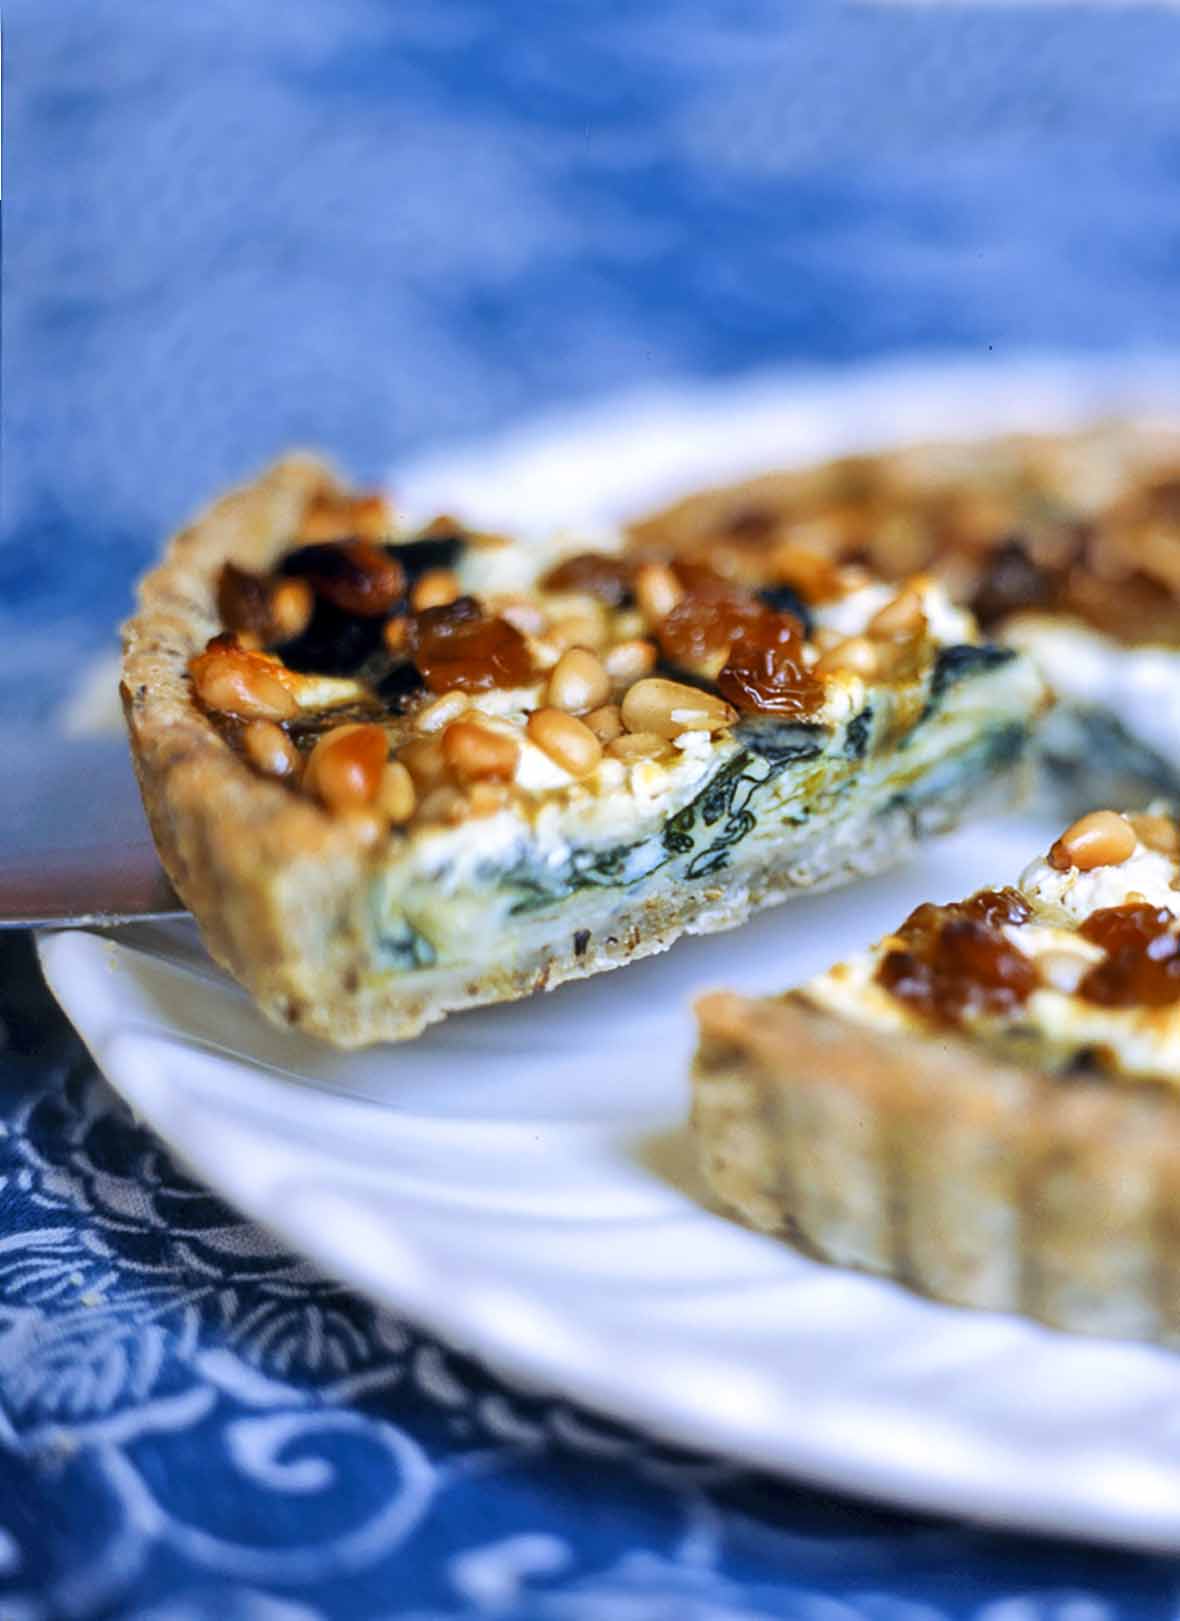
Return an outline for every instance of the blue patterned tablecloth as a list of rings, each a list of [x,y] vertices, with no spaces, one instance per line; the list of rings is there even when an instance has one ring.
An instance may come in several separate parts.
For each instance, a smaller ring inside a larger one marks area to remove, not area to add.
[[[635,385],[905,352],[1176,346],[1180,272],[1180,14],[1163,7],[817,5],[759,0],[527,5],[407,0],[21,0],[5,9],[4,539],[0,549],[0,710],[9,758],[74,758],[46,736],[77,667],[59,649],[100,650],[162,531],[209,492],[295,439],[327,446],[364,477],[449,440]],[[512,1389],[322,1278],[188,1181],[115,1100],[41,987],[28,940],[6,938],[0,952],[0,1619],[134,1617],[139,1621],[301,1621],[321,1617],[516,1617],[547,1621],[937,1621],[1075,1621],[1177,1613],[1176,1563],[1022,1539],[887,1512],[669,1450],[549,1398]],[[24,804],[21,835],[31,848],[44,833],[39,808]],[[79,827],[102,818],[94,786],[76,799]]]

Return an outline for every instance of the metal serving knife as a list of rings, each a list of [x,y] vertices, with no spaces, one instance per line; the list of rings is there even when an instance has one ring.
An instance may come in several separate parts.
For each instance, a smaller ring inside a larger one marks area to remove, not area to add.
[[[0,788],[0,929],[82,926],[101,927],[186,915],[183,906],[166,878],[147,829],[125,741],[119,736],[64,738],[29,725],[6,736],[6,788]]]
[[[151,919],[176,918],[187,914],[161,867],[153,845],[143,841],[52,851],[0,852],[0,929],[77,926],[104,927]]]

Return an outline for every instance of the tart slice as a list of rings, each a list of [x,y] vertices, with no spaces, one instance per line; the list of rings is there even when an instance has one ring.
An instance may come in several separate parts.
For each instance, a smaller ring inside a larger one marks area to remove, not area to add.
[[[444,520],[410,531],[376,498],[352,494],[312,458],[293,458],[219,503],[179,537],[141,588],[141,610],[125,629],[124,702],[145,805],[165,865],[215,957],[239,977],[270,1017],[343,1045],[409,1037],[453,1009],[514,998],[666,948],[682,933],[724,929],[793,892],[842,882],[902,860],[924,834],[952,826],[988,786],[1009,780],[1045,699],[1041,681],[1025,657],[981,642],[973,624],[929,578],[881,588],[862,568],[835,569],[812,591],[652,556],[637,564],[616,549],[518,545]]]
[[[863,562],[888,581],[929,569],[996,639],[1034,656],[1059,700],[1046,719],[1040,744],[1056,785],[1080,809],[1103,801],[1141,805],[1154,795],[1180,796],[1180,707],[1171,700],[1180,678],[1180,432],[1173,425],[1114,423],[1066,436],[1033,436],[917,446],[768,474],[728,487],[705,490],[632,526],[632,551],[708,558],[792,583],[834,563]]]
[[[959,904],[919,906],[894,934],[777,1000],[715,994],[700,1001],[694,1116],[705,1169],[713,1188],[748,1224],[783,1235],[828,1261],[884,1274],[947,1302],[1022,1312],[1060,1328],[1171,1343],[1180,1338],[1180,830],[1159,805],[1141,816],[1099,812],[1083,817],[1012,886],[977,893]]]

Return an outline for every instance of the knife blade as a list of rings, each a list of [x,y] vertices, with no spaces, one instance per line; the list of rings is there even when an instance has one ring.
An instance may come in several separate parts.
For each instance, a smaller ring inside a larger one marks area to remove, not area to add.
[[[0,853],[0,929],[79,926],[112,926],[147,919],[175,918],[187,913],[162,869],[153,846],[146,841],[55,850]]]

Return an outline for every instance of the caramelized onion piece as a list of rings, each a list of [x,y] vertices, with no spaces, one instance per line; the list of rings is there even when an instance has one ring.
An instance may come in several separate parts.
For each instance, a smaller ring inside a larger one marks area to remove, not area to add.
[[[877,982],[926,1019],[952,1025],[968,1014],[997,1015],[1012,1013],[1024,1003],[1039,983],[1035,965],[1009,942],[1003,932],[1003,924],[1023,924],[1031,914],[1028,905],[1015,890],[983,891],[960,903],[945,906],[919,905],[898,931],[904,945],[885,954],[877,970]]]
[[[1106,950],[1106,960],[1091,967],[1079,986],[1079,994],[1086,1000],[1105,1006],[1166,1006],[1180,999],[1180,941],[1174,931],[1178,920],[1169,908],[1142,903],[1130,903],[1096,911],[1078,929],[1082,937]]]
[[[613,607],[620,607],[632,601],[631,567],[623,558],[595,552],[585,552],[571,556],[548,571],[539,582],[543,590],[556,593],[580,593],[592,596]]]
[[[217,589],[217,610],[221,623],[229,630],[254,634],[262,640],[268,640],[271,626],[271,606],[268,582],[264,577],[241,568],[232,562],[225,562],[219,575]]]
[[[524,636],[504,619],[484,617],[476,601],[463,596],[452,603],[420,612],[411,619],[408,643],[414,661],[427,687],[433,692],[478,691],[527,685],[534,679],[533,663]]]
[[[386,616],[402,597],[405,586],[405,575],[400,563],[384,548],[368,540],[347,540],[342,542],[325,542],[300,547],[282,559],[278,570],[285,576],[305,579],[317,595],[346,613],[367,618]]]

